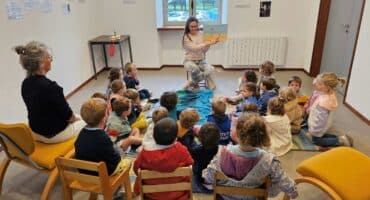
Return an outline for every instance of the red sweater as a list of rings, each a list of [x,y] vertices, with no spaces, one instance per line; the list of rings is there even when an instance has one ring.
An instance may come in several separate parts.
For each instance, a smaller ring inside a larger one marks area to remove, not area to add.
[[[166,149],[150,151],[142,150],[136,159],[134,163],[134,171],[137,175],[139,168],[143,170],[150,170],[162,172],[172,172],[179,167],[189,166],[193,164],[193,160],[190,154],[186,148],[180,143],[176,142],[174,145]],[[189,193],[184,191],[180,192],[170,192],[150,193],[146,193],[144,198],[151,199],[155,199],[180,200],[189,198]],[[159,184],[176,183],[185,180],[189,180],[189,177],[177,177],[173,178],[167,178],[147,179],[143,183],[152,185]],[[138,179],[136,179],[134,187],[134,192],[138,195],[140,192]]]

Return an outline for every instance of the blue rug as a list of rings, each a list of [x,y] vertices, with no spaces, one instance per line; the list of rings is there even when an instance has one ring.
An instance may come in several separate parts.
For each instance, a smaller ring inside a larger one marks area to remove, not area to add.
[[[292,138],[293,142],[293,146],[291,150],[300,151],[321,151],[320,147],[313,144],[309,138],[307,138],[306,134],[307,130],[303,129],[301,129],[300,133],[296,135],[293,135]]]
[[[211,90],[201,90],[194,92],[195,91],[184,90],[180,90],[176,92],[178,96],[178,99],[177,110],[181,112],[183,110],[187,108],[193,108],[197,110],[200,114],[200,117],[199,124],[203,124],[206,122],[206,118],[211,112],[211,104],[210,100],[213,96],[213,91]]]

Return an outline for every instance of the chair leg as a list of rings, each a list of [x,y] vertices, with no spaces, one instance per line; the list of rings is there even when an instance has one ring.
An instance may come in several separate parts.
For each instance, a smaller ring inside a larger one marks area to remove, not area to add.
[[[125,174],[124,181],[124,185],[125,189],[126,197],[127,200],[131,200],[132,198],[132,192],[130,180],[129,174],[128,170]]]
[[[93,193],[91,192],[89,196],[89,200],[96,200],[98,196],[98,194],[97,193]]]
[[[56,182],[58,177],[58,170],[56,167],[49,173],[49,177],[46,184],[45,183],[44,189],[42,193],[41,198],[43,200],[47,200],[48,198],[49,193],[51,189],[52,189]]]
[[[106,200],[112,200],[113,199],[113,195],[111,194],[103,194],[103,199]]]
[[[73,198],[72,194],[72,190],[69,188],[67,188],[63,187],[64,193],[64,200],[72,200]]]
[[[0,169],[0,195],[2,191],[2,188],[3,182],[5,175],[5,173],[8,167],[11,160],[12,159],[10,159],[7,157],[6,156],[1,164]]]

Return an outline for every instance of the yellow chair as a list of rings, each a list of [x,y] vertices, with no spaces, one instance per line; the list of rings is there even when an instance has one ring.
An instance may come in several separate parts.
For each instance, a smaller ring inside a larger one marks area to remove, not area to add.
[[[99,163],[75,159],[59,157],[56,160],[57,165],[62,182],[64,191],[64,200],[72,200],[72,189],[88,192],[90,192],[90,200],[97,199],[97,194],[102,194],[105,200],[112,200],[114,193],[119,187],[119,186],[124,185],[127,200],[132,200],[132,193],[129,175],[129,172],[131,168],[131,163],[126,170],[113,176],[109,176],[107,170],[105,162],[99,162]],[[87,170],[99,173],[97,175],[92,175],[81,173],[77,169]]]
[[[214,175],[214,181],[213,188],[214,190],[213,194],[214,200],[218,199],[217,198],[217,194],[230,195],[239,195],[253,197],[259,197],[265,200],[269,199],[268,198],[268,192],[270,184],[270,178],[266,176],[265,182],[263,188],[246,188],[230,186],[219,185],[218,183],[221,179],[221,181],[225,180],[229,180],[225,175],[217,171]]]
[[[0,124],[0,140],[1,144],[4,149],[6,156],[2,162],[0,168],[0,194],[2,189],[3,180],[10,161],[15,161],[23,165],[37,170],[44,173],[48,174],[49,177],[41,195],[41,199],[48,199],[48,195],[55,183],[58,177],[58,171],[55,164],[55,158],[62,156],[69,157],[72,150],[73,152],[75,138],[69,140],[61,143],[53,144],[48,144],[37,142],[33,138],[31,129],[25,124],[20,123],[18,124]]]
[[[370,199],[370,158],[364,154],[349,147],[338,147],[314,156],[300,163],[296,171],[303,176],[295,180],[297,184],[302,183],[308,183],[317,186],[330,196],[332,199],[339,200],[355,199],[358,200],[366,200]],[[286,195],[283,199],[289,199]]]
[[[192,194],[192,168],[190,167],[178,167],[174,172],[166,173],[148,170],[138,170],[138,177],[140,185],[140,195],[142,200],[144,200],[144,193],[163,192],[184,191],[190,191],[190,198],[188,199],[192,200],[193,199]],[[149,185],[145,185],[142,181],[146,179],[163,178],[169,178],[171,177],[189,177],[189,181],[185,181],[176,183],[164,184]]]

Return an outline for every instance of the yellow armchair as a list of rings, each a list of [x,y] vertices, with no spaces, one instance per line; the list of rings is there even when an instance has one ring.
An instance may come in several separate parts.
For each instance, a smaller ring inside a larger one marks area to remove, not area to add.
[[[352,148],[346,147],[338,147],[312,157],[300,163],[296,170],[303,177],[296,179],[296,183],[309,183],[318,187],[328,194],[332,199],[339,200],[355,199],[358,200],[366,200],[370,199],[370,158],[366,155]],[[286,196],[285,199],[289,199]]]
[[[6,156],[0,166],[0,194],[2,190],[3,180],[7,169],[11,161],[15,161],[23,165],[37,170],[44,173],[48,174],[48,179],[41,196],[41,199],[48,199],[48,195],[55,183],[58,177],[58,170],[55,163],[55,159],[60,156],[69,157],[72,155],[74,148],[74,144],[75,138],[66,141],[61,143],[53,144],[47,144],[35,141],[32,135],[31,129],[25,124],[0,124],[0,142],[4,149]]]

